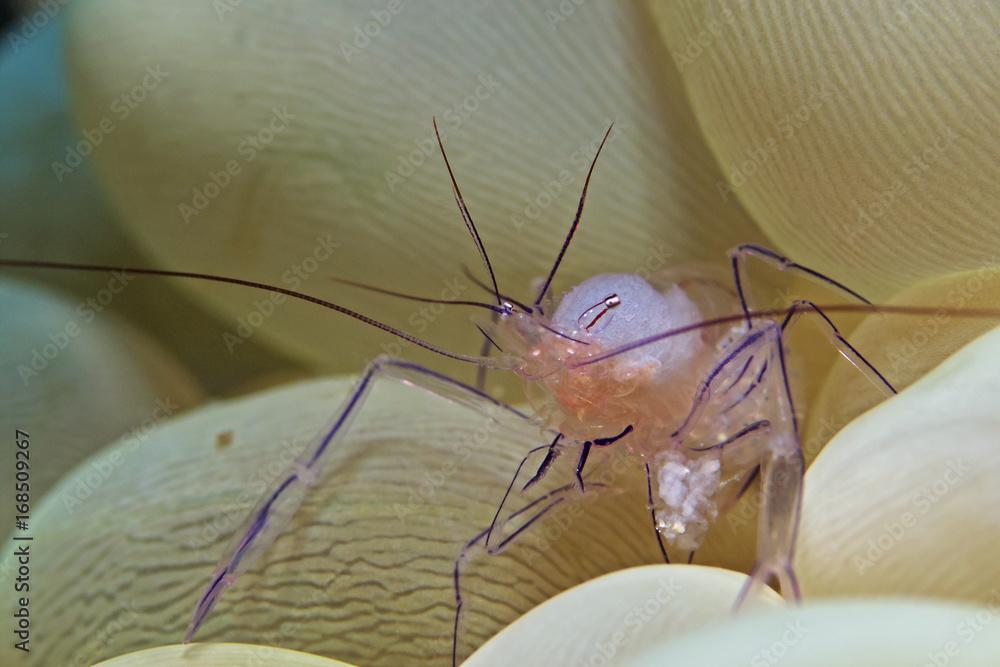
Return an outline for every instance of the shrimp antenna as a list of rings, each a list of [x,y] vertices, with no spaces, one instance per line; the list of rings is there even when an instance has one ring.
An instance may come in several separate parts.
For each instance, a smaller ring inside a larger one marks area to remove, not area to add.
[[[450,305],[463,305],[483,308],[498,314],[504,314],[506,311],[501,307],[482,302],[467,300],[456,300],[432,298],[400,292],[346,279],[335,277],[330,277],[332,281],[365,290],[398,298],[417,302]]]
[[[284,295],[321,306],[348,316],[400,338],[444,357],[478,365],[490,364],[488,360],[478,357],[452,353],[436,345],[345,307],[317,297],[278,286],[242,279],[211,274],[146,268],[44,261],[0,259],[0,266],[16,268],[31,268],[99,272],[119,272],[129,274],[187,278],[204,281],[232,284]]]
[[[591,344],[568,335],[542,322],[538,324],[544,329],[560,337],[582,345],[588,346]],[[461,266],[466,277],[472,281],[478,286],[489,292],[489,287],[484,283],[471,274],[470,270],[464,265]],[[533,309],[505,295],[501,295],[508,302],[520,308],[526,313],[530,314],[533,313]],[[491,338],[489,342],[493,342]]]
[[[432,117],[433,126],[438,145],[447,169],[452,185],[454,197],[467,228],[474,241],[489,274],[498,306],[503,306],[496,278],[489,258],[482,240],[463,197],[446,153],[438,128],[436,117]]]
[[[477,286],[489,293],[491,293],[491,288],[475,276],[466,265],[462,264],[461,267],[464,275]],[[525,304],[505,294],[501,293],[502,299],[516,306],[526,313],[531,314],[534,310]]]
[[[586,198],[588,187],[599,156],[613,128],[613,122],[607,130],[590,165],[579,200],[575,217],[572,224],[545,282],[539,292],[534,302],[536,306],[540,305],[547,292],[579,225]]]

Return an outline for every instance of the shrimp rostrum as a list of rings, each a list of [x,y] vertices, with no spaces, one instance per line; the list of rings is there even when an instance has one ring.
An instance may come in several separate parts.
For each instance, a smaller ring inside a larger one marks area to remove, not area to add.
[[[312,485],[322,483],[322,467],[329,451],[343,438],[374,382],[393,380],[415,385],[485,414],[536,424],[541,436],[517,467],[490,525],[480,527],[456,558],[454,573],[456,611],[452,658],[456,662],[461,594],[460,569],[474,545],[497,554],[559,503],[602,489],[587,478],[587,465],[595,449],[616,449],[645,473],[651,530],[666,561],[670,552],[694,555],[715,520],[752,488],[761,493],[756,561],[735,606],[754,588],[775,579],[787,600],[801,597],[793,565],[805,465],[786,357],[786,334],[803,316],[815,320],[833,346],[887,395],[895,392],[891,385],[841,334],[828,312],[862,312],[876,308],[847,286],[757,245],[741,245],[730,252],[731,272],[722,274],[698,267],[677,267],[648,279],[630,273],[592,276],[557,299],[551,294],[554,277],[580,224],[589,184],[609,127],[586,176],[575,217],[552,266],[533,298],[521,302],[500,291],[483,243],[438,138],[458,209],[490,276],[480,283],[490,300],[447,302],[480,308],[475,324],[485,341],[479,357],[453,353],[342,306],[291,290],[234,278],[163,270],[6,260],[1,265],[82,270],[114,270],[224,282],[277,292],[317,303],[447,357],[488,369],[514,372],[526,381],[530,409],[522,410],[491,397],[478,385],[467,384],[437,371],[400,359],[380,357],[369,364],[343,405],[296,462],[262,498],[229,543],[196,606],[184,641],[191,641],[219,598],[283,530]],[[811,278],[859,303],[822,306],[802,300],[768,311],[757,309],[746,291],[746,262],[752,258]],[[569,465],[572,482],[553,488],[538,483],[557,465]],[[422,301],[435,300],[355,283],[350,284],[385,294]]]

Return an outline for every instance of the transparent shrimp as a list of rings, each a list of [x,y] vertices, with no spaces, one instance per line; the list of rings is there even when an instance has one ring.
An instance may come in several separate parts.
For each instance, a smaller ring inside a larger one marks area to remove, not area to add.
[[[799,598],[792,562],[804,464],[785,362],[783,331],[805,310],[797,303],[779,319],[754,321],[742,287],[742,259],[752,254],[811,275],[867,303],[847,287],[758,246],[741,246],[733,251],[734,288],[727,287],[717,274],[682,268],[649,281],[632,274],[599,275],[568,291],[556,305],[547,293],[578,227],[597,156],[588,171],[576,216],[558,256],[531,306],[502,296],[485,249],[442,145],[441,149],[457,206],[489,273],[491,282],[482,285],[497,300],[488,317],[474,323],[484,337],[484,352],[494,348],[501,356],[487,365],[511,370],[527,380],[534,416],[543,432],[556,434],[548,445],[536,445],[518,466],[490,526],[474,536],[457,557],[454,570],[456,612],[452,658],[457,663],[459,623],[463,601],[460,578],[461,564],[479,543],[491,554],[498,553],[573,492],[586,493],[584,474],[592,448],[618,445],[633,455],[646,471],[651,515],[662,555],[667,559],[667,545],[694,554],[722,508],[745,490],[753,478],[760,476],[763,498],[758,562],[744,591],[777,575],[787,597]],[[294,489],[317,460],[344,419],[354,413],[375,376],[405,368],[407,381],[467,404],[489,400],[480,389],[454,381],[442,391],[443,378],[412,364],[387,359],[374,362],[309,461],[301,462],[248,519],[248,525],[227,549],[196,609],[185,639],[190,641],[217,600],[245,564],[248,549],[262,550],[301,499]],[[503,512],[515,486],[522,497],[546,475],[559,455],[569,448],[578,448],[574,484],[539,493],[514,512]],[[848,346],[853,361],[878,374],[842,336],[815,303],[809,305],[835,332],[837,343]],[[706,320],[740,308],[744,316],[713,326],[699,326]],[[517,480],[533,455],[542,457],[534,474],[520,485]],[[350,282],[353,286],[400,298],[424,298]],[[288,497],[286,516],[267,517],[281,497]],[[687,335],[662,335],[693,326]]]
[[[490,525],[482,527],[462,548],[454,563],[455,611],[451,662],[458,661],[462,566],[476,547],[498,554],[557,506],[582,495],[614,491],[589,475],[592,451],[613,448],[626,454],[645,474],[651,526],[665,562],[670,550],[687,551],[689,562],[715,520],[759,479],[761,499],[756,563],[735,605],[739,606],[750,590],[776,576],[783,594],[792,601],[801,597],[793,568],[795,537],[799,520],[804,462],[787,366],[785,334],[802,316],[812,316],[834,348],[888,396],[896,390],[840,332],[829,313],[875,311],[919,316],[942,312],[939,308],[873,306],[849,287],[758,245],[742,245],[731,251],[731,276],[699,267],[679,267],[648,279],[632,274],[599,274],[555,299],[549,294],[554,278],[580,223],[589,184],[610,127],[588,171],[574,220],[553,265],[530,305],[501,293],[483,243],[438,138],[459,211],[489,274],[489,282],[477,281],[491,295],[491,302],[437,300],[347,281],[340,282],[393,297],[479,308],[489,313],[474,323],[484,339],[480,356],[457,354],[335,303],[281,287],[212,274],[49,261],[0,259],[0,267],[85,271],[111,271],[212,281],[279,293],[322,306],[451,359],[489,369],[514,372],[526,381],[531,411],[505,404],[483,391],[481,373],[476,387],[402,359],[378,358],[368,365],[348,398],[301,456],[263,497],[228,544],[195,607],[184,640],[192,640],[221,596],[288,525],[310,487],[321,482],[326,455],[345,436],[374,382],[393,381],[421,388],[505,424],[534,427],[540,436],[517,467]],[[823,306],[803,299],[778,309],[758,310],[745,293],[745,263],[750,257],[812,277],[860,303]],[[545,478],[566,452],[575,452],[572,483],[552,486]],[[955,312],[966,317],[998,318],[999,311],[967,309]]]
[[[783,333],[804,313],[817,313],[842,352],[890,394],[894,389],[840,333],[820,308],[810,302],[796,303],[775,319],[744,318],[711,327],[697,327],[707,320],[740,307],[740,287],[728,288],[712,273],[695,268],[676,271],[657,288],[639,276],[626,274],[598,275],[570,290],[547,316],[548,304],[529,313],[512,313],[482,326],[509,357],[509,365],[529,381],[533,408],[545,426],[582,445],[576,474],[582,471],[591,446],[621,433],[621,446],[650,472],[650,498],[655,528],[670,547],[691,553],[697,550],[719,513],[746,489],[748,480],[760,476],[763,498],[757,563],[747,588],[777,576],[787,597],[799,598],[792,563],[804,464],[786,365]],[[769,251],[750,245],[734,250],[734,257]],[[662,332],[678,331],[698,326],[685,335],[663,336]]]

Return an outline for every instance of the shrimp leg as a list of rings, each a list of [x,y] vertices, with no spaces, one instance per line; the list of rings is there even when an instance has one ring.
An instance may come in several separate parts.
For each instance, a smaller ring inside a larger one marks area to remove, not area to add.
[[[812,312],[819,316],[825,326],[825,332],[832,345],[837,349],[839,353],[861,372],[869,381],[887,396],[895,395],[897,390],[893,386],[876,367],[872,364],[844,337],[831,319],[825,314],[821,308],[811,301],[807,300],[798,300],[793,303],[781,325],[783,330],[795,322],[798,317],[804,313]]]
[[[772,385],[777,382],[781,384],[774,393],[777,410],[769,428],[770,434],[760,461],[761,495],[762,500],[758,528],[757,560],[735,603],[735,608],[739,608],[753,589],[766,584],[773,575],[778,578],[783,595],[788,599],[799,601],[801,594],[792,564],[801,508],[802,488],[805,464],[798,432],[798,424],[789,383],[783,345],[783,328],[775,322],[767,325],[766,336],[771,364],[779,372],[772,375]]]
[[[513,477],[490,525],[466,543],[455,560],[453,571],[453,582],[455,594],[455,614],[453,626],[452,649],[452,663],[453,667],[457,664],[458,641],[461,615],[464,605],[461,586],[461,568],[475,546],[482,544],[488,556],[498,555],[546,514],[568,498],[578,492],[576,483],[568,483],[552,490],[532,500],[502,519],[498,519],[521,470],[531,455],[539,451],[556,445],[554,444],[533,448],[522,460]],[[502,539],[491,545],[489,539],[495,533],[505,533],[507,525],[515,521],[519,522],[510,532],[503,535]],[[600,483],[593,483],[587,487],[589,493],[604,486]]]
[[[558,454],[558,442],[562,438],[562,434],[557,434],[551,444],[532,448],[520,461],[503,495],[491,522],[488,528],[484,530],[485,545],[488,550],[494,548],[491,544],[491,540],[495,531],[501,532],[514,517],[516,513],[512,514],[501,519],[501,515],[520,474],[530,457],[543,450],[547,451],[545,457],[535,474],[522,486],[521,493],[525,493],[527,489],[542,479],[547,473],[552,461]],[[501,536],[501,546],[494,547],[499,550],[507,540]]]
[[[529,488],[541,480],[547,473],[552,464],[561,451],[558,446],[560,440],[564,437],[560,432],[547,447],[545,456],[534,475],[523,485],[521,491],[524,492]],[[515,480],[518,474],[515,473]]]
[[[897,393],[892,385],[839,331],[836,326],[816,304],[805,300],[795,301],[781,325],[770,324],[768,334],[772,349],[771,358],[780,372],[776,377],[780,379],[782,385],[776,393],[779,414],[784,418],[775,419],[776,429],[760,462],[762,503],[758,531],[758,559],[736,603],[738,607],[754,585],[765,583],[772,575],[778,578],[783,594],[788,598],[799,600],[802,595],[792,565],[796,534],[799,521],[803,479],[805,466],[784,356],[783,333],[804,313],[814,313],[820,317],[832,345],[875,385],[888,395]]]
[[[532,456],[544,451],[544,456],[536,471],[521,487],[520,492],[524,494],[542,480],[550,470],[553,463],[565,447],[562,434],[557,434],[549,444],[535,447],[529,450],[519,463],[505,491],[489,526],[476,535],[463,547],[455,561],[453,572],[456,608],[453,628],[452,661],[456,665],[460,617],[464,603],[461,588],[461,567],[474,547],[481,544],[488,555],[493,556],[500,553],[547,513],[565,500],[571,493],[588,494],[608,488],[598,481],[585,487],[583,470],[592,446],[605,447],[613,444],[633,431],[633,427],[629,425],[620,433],[614,436],[599,438],[581,443],[581,451],[574,470],[574,481],[558,487],[540,495],[506,516],[504,510],[523,470]],[[657,536],[664,559],[669,563],[665,549],[657,531]],[[647,464],[647,485],[650,485]],[[650,503],[652,503],[651,490],[649,486]]]
[[[195,607],[184,641],[190,641],[227,588],[265,551],[291,519],[311,486],[320,478],[325,453],[348,431],[351,420],[360,410],[369,391],[377,379],[389,379],[426,390],[441,397],[482,413],[495,420],[506,418],[522,423],[535,423],[527,414],[469,385],[414,363],[381,356],[370,363],[331,423],[320,431],[303,453],[280,478],[280,482],[262,498],[231,541],[222,555],[207,587]]]
[[[753,244],[742,244],[730,251],[734,281],[742,309],[747,316],[748,329],[753,327],[749,315],[749,305],[744,285],[745,259],[754,256],[764,260],[779,270],[791,269],[806,274],[815,280],[829,285],[866,304],[872,303],[860,294],[842,283],[766,248]],[[874,385],[887,396],[897,393],[892,385],[841,333],[832,320],[814,302],[801,298],[793,303],[782,324],[783,331],[804,311],[813,311],[827,324],[827,335],[834,347]]]
[[[747,316],[746,321],[748,328],[753,328],[753,324],[749,315],[749,308],[743,280],[746,259],[751,256],[758,257],[779,270],[791,269],[809,276],[815,280],[829,285],[863,303],[872,303],[862,295],[838,281],[762,246],[751,244],[741,244],[730,251],[733,274],[735,285],[743,312]]]
[[[613,444],[633,431],[633,426],[629,425],[619,434],[611,437],[597,438],[591,441],[586,441],[582,444],[575,470],[575,474],[576,482],[582,494],[585,490],[583,478],[583,471],[593,446],[602,447]]]
[[[735,606],[739,607],[753,588],[766,582],[772,576],[777,576],[784,598],[798,602],[801,598],[801,592],[792,564],[796,537],[800,516],[804,460],[801,450],[793,446],[787,435],[785,441],[771,441],[778,445],[768,453],[761,462],[761,489],[762,499],[758,531],[757,560],[746,583],[740,593]]]

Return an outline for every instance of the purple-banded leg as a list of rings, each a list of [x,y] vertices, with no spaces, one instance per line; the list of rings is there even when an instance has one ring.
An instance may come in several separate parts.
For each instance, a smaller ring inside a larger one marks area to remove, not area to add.
[[[872,364],[844,337],[831,319],[825,314],[821,308],[811,301],[807,300],[796,300],[789,310],[781,326],[784,331],[798,319],[800,315],[812,312],[819,316],[821,326],[831,345],[877,388],[888,397],[897,393],[894,387],[876,367]]]
[[[521,491],[525,492],[532,486],[540,481],[547,473],[555,460],[561,452],[559,444],[564,436],[559,432],[547,447],[545,455],[534,475],[522,486]],[[516,479],[517,473],[514,474]],[[509,494],[509,487],[507,493]]]
[[[855,299],[867,304],[872,303],[859,293],[836,280],[766,248],[752,244],[743,244],[730,251],[735,284],[744,314],[748,313],[750,306],[747,298],[744,281],[746,257],[754,256],[760,258],[780,270],[794,270],[809,276],[818,282],[829,285]],[[781,325],[783,331],[804,312],[815,312],[826,326],[825,332],[832,345],[874,385],[887,396],[897,393],[892,385],[842,334],[832,320],[813,301],[800,299],[793,302]],[[747,323],[752,326],[748,316]]]
[[[782,423],[792,428],[778,435],[761,461],[761,487],[762,501],[758,539],[758,559],[747,585],[741,594],[737,604],[742,603],[754,582],[765,582],[772,575],[777,577],[784,595],[795,600],[801,599],[801,591],[791,563],[794,553],[795,539],[799,520],[803,478],[805,465],[798,436],[793,404],[785,366],[782,338],[784,332],[805,313],[815,313],[820,319],[820,323],[834,347],[874,385],[889,397],[897,392],[891,383],[843,336],[830,318],[813,301],[799,300],[794,303],[776,333],[772,357],[780,364],[783,389],[780,394],[785,412],[791,417]]]
[[[604,447],[613,444],[633,431],[633,425],[628,425],[622,432],[614,436],[599,438],[583,442],[576,466],[575,473],[576,482],[581,493],[585,491],[583,479],[583,472],[587,462],[592,447]]]
[[[697,426],[707,421],[714,422],[742,403],[767,381],[768,355],[758,353],[766,341],[767,330],[758,328],[739,338],[697,387],[690,411],[671,436],[682,445]]]
[[[428,391],[436,395],[484,414],[495,420],[511,420],[520,423],[534,423],[527,414],[469,385],[422,366],[405,361],[383,357],[375,360],[368,365],[350,394],[329,424],[321,430],[296,461],[277,479],[281,481],[265,494],[224,551],[206,589],[197,603],[184,642],[192,639],[224,592],[265,551],[291,519],[311,486],[320,479],[327,452],[348,432],[351,421],[361,409],[368,392],[377,380],[388,379]]]
[[[736,601],[735,608],[739,608],[753,589],[766,583],[773,576],[777,577],[783,595],[786,599],[797,602],[801,600],[801,592],[793,567],[795,544],[800,517],[804,461],[801,450],[769,452],[761,463],[761,505],[758,529],[757,559]]]
[[[540,495],[503,518],[499,518],[521,471],[530,457],[535,453],[556,447],[561,436],[557,436],[553,443],[530,450],[517,467],[490,525],[475,536],[462,548],[454,563],[453,574],[453,582],[455,595],[455,614],[453,626],[452,651],[452,666],[457,665],[457,656],[461,614],[464,604],[461,587],[461,567],[475,546],[482,544],[487,555],[494,556],[499,554],[543,517],[548,512],[571,497],[576,496],[577,486],[573,483],[565,484]],[[525,487],[533,486],[537,482],[548,472],[550,466],[543,466]],[[602,483],[593,483],[588,488],[588,493],[604,488]],[[501,536],[491,544],[491,537]],[[508,531],[508,524],[516,524],[514,527]]]
[[[764,330],[769,347],[770,366],[777,370],[770,382],[774,388],[772,410],[766,443],[759,462],[761,483],[761,506],[759,514],[757,556],[754,566],[735,603],[736,608],[740,607],[752,590],[767,583],[772,577],[777,577],[783,595],[788,599],[799,601],[801,594],[792,564],[801,510],[802,487],[805,465],[798,432],[798,424],[788,377],[783,344],[783,328],[775,323],[768,323]]]
[[[522,494],[537,483],[542,480],[549,470],[552,462],[558,456],[562,434],[557,434],[549,445],[538,446],[529,450],[516,467],[513,475],[500,501],[489,526],[485,530],[483,536],[487,550],[494,548],[494,533],[498,534],[501,541],[506,541],[502,531],[514,517],[514,514],[501,517],[503,511],[522,471],[532,456],[542,451],[546,452],[543,459],[536,472],[523,486],[520,490]]]
[[[821,320],[821,324],[834,346],[844,356],[877,387],[889,396],[896,392],[885,377],[840,333],[836,326],[817,305],[804,299],[794,303],[781,324],[769,323],[766,330],[770,344],[769,362],[780,371],[773,375],[772,383],[776,383],[774,417],[769,425],[770,437],[760,459],[761,495],[762,499],[758,530],[758,556],[752,572],[737,601],[737,607],[744,601],[752,588],[765,583],[773,576],[777,577],[784,597],[798,601],[801,593],[792,563],[801,509],[802,485],[805,465],[785,359],[783,339],[785,331],[805,313],[815,313]]]
[[[820,324],[832,345],[875,386],[889,397],[897,392],[891,383],[844,337],[831,319],[813,302],[806,300],[795,301],[784,319],[775,331],[772,357],[780,366],[780,379],[783,386],[779,392],[781,408],[788,418],[778,422],[786,428],[777,432],[760,464],[762,502],[758,532],[758,559],[748,581],[737,602],[737,606],[742,603],[754,583],[765,583],[772,575],[777,577],[784,597],[798,601],[802,596],[792,563],[801,507],[802,484],[805,466],[784,358],[783,333],[805,313],[814,313],[820,318]]]
[[[673,435],[674,441],[685,449],[691,457],[718,456],[725,482],[721,484],[714,497],[719,513],[725,512],[744,494],[756,478],[761,461],[768,454],[775,431],[773,423],[785,418],[773,419],[771,414],[781,409],[774,399],[780,373],[780,361],[774,356],[775,343],[780,337],[780,326],[773,321],[748,331],[730,345],[696,390],[691,409]],[[724,436],[718,436],[720,431],[729,433]]]
[[[746,321],[748,328],[753,328],[753,324],[749,315],[749,308],[744,279],[746,259],[751,256],[758,257],[779,270],[793,270],[808,276],[821,283],[827,284],[859,301],[868,304],[872,303],[860,294],[842,283],[819,272],[798,263],[765,247],[754,244],[742,244],[729,251],[731,261],[735,285],[743,311],[747,316]]]
[[[505,528],[514,524],[515,514],[505,514],[504,510],[510,500],[515,497],[524,497],[531,488],[543,494],[545,491],[538,491],[537,486],[551,470],[554,462],[564,450],[576,444],[580,444],[580,452],[574,472],[575,486],[584,493],[583,477],[584,467],[588,459],[586,455],[593,446],[602,447],[610,445],[632,432],[633,428],[629,425],[619,434],[582,443],[573,443],[566,445],[563,434],[557,434],[548,445],[537,446],[529,450],[516,467],[513,475],[501,499],[490,525],[485,531],[485,548],[492,549],[500,542],[506,541],[509,536],[505,532]],[[530,460],[538,455],[542,457],[534,474],[520,486],[518,480],[522,472],[533,467],[528,465]],[[557,488],[560,493],[574,485],[570,484]],[[512,494],[519,485],[519,493]],[[535,496],[545,498],[548,494]]]
[[[536,447],[530,450],[519,463],[510,482],[507,487],[485,536],[486,545],[488,549],[493,547],[496,530],[509,522],[513,515],[502,518],[502,512],[514,488],[517,484],[518,478],[532,456],[544,451],[545,453],[535,472],[520,488],[520,493],[523,494],[540,482],[550,470],[552,465],[565,448],[562,434],[556,434],[550,444]],[[592,447],[604,447],[613,444],[633,431],[633,427],[629,425],[620,433],[614,436],[599,438],[581,443],[575,471],[576,484],[581,493],[585,492],[583,473]]]

